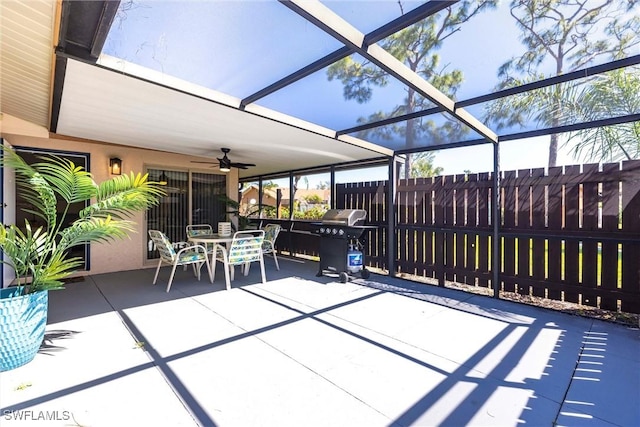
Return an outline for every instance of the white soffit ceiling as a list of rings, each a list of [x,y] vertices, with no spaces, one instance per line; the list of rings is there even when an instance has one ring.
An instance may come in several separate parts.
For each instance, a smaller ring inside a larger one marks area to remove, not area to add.
[[[254,163],[258,166],[239,171],[242,177],[380,157],[393,154],[390,150],[353,138],[343,138],[348,143],[258,115],[259,109],[254,114],[174,90],[114,71],[72,60],[68,60],[57,128],[56,133],[76,137],[132,146],[211,158],[221,157],[220,147],[231,148],[229,156],[235,162]]]
[[[0,0],[0,111],[41,126],[48,127],[53,55],[53,43],[56,2],[48,0],[36,1],[18,1]]]

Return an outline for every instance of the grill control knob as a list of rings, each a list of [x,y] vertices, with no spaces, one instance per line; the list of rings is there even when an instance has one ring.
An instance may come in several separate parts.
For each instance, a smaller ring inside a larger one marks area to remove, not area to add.
[[[334,228],[332,231],[333,236],[334,235],[337,234],[337,229]]]
[[[319,230],[319,231],[321,234],[325,232],[325,228],[323,227],[322,226]]]
[[[343,236],[345,232],[344,231],[343,229],[340,229],[338,232],[339,235],[342,236]]]

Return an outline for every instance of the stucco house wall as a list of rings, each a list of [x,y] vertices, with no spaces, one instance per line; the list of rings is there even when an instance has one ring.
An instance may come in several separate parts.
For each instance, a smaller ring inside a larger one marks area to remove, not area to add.
[[[210,173],[221,173],[214,167],[204,167],[191,163],[196,157],[85,140],[69,139],[52,134],[49,138],[2,133],[5,142],[13,146],[67,151],[90,154],[89,169],[97,183],[110,178],[108,167],[110,158],[115,157],[122,159],[124,173],[137,172],[145,172],[147,168],[162,168],[180,170],[189,170]],[[135,233],[130,234],[130,238],[112,243],[91,244],[90,257],[90,270],[79,274],[98,274],[110,272],[131,270],[156,266],[158,261],[146,261],[146,253],[147,241],[145,217],[144,213],[138,213],[130,219],[137,224]],[[227,174],[227,193],[230,198],[237,199],[238,177],[237,168]],[[8,209],[15,208],[15,200],[5,200]]]

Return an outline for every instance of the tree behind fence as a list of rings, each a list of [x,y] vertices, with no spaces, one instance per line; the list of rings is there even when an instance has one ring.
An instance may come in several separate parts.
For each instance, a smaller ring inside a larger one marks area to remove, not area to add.
[[[500,290],[593,306],[609,310],[640,313],[640,160],[620,163],[576,165],[546,169],[529,169],[503,172],[501,176],[500,273]],[[394,207],[396,219],[396,272],[437,279],[440,285],[452,281],[480,287],[492,288],[492,177],[490,173],[455,175],[399,180]],[[368,213],[368,223],[380,227],[370,234],[365,248],[368,265],[386,269],[387,181],[339,185],[337,191],[337,207],[366,209]]]

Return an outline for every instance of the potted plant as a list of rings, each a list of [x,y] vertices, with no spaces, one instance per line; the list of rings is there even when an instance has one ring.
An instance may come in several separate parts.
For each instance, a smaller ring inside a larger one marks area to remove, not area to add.
[[[240,203],[232,199],[225,195],[222,195],[218,198],[225,204],[227,209],[225,214],[236,216],[238,224],[237,225],[238,230],[244,230],[248,229],[251,223],[251,217],[255,215],[260,213],[260,208],[254,205],[247,208],[243,209]]]
[[[134,231],[134,223],[126,218],[135,212],[144,210],[158,203],[160,198],[165,194],[161,183],[148,181],[148,176],[140,174],[121,175],[98,184],[94,182],[91,174],[71,161],[54,156],[40,157],[41,162],[29,165],[19,155],[9,148],[2,146],[1,166],[15,168],[17,189],[21,195],[33,207],[27,211],[43,221],[43,226],[34,229],[26,219],[23,229],[15,225],[0,224],[0,249],[3,254],[3,262],[15,271],[17,285],[0,290],[0,371],[10,370],[30,362],[35,356],[43,340],[47,316],[48,290],[64,289],[64,279],[74,273],[83,263],[80,257],[69,256],[69,249],[78,245],[94,242],[108,242],[128,236],[128,232]],[[70,204],[88,201],[88,206],[80,211],[79,218],[65,227],[67,214]],[[62,206],[62,216],[57,215],[57,206]]]

